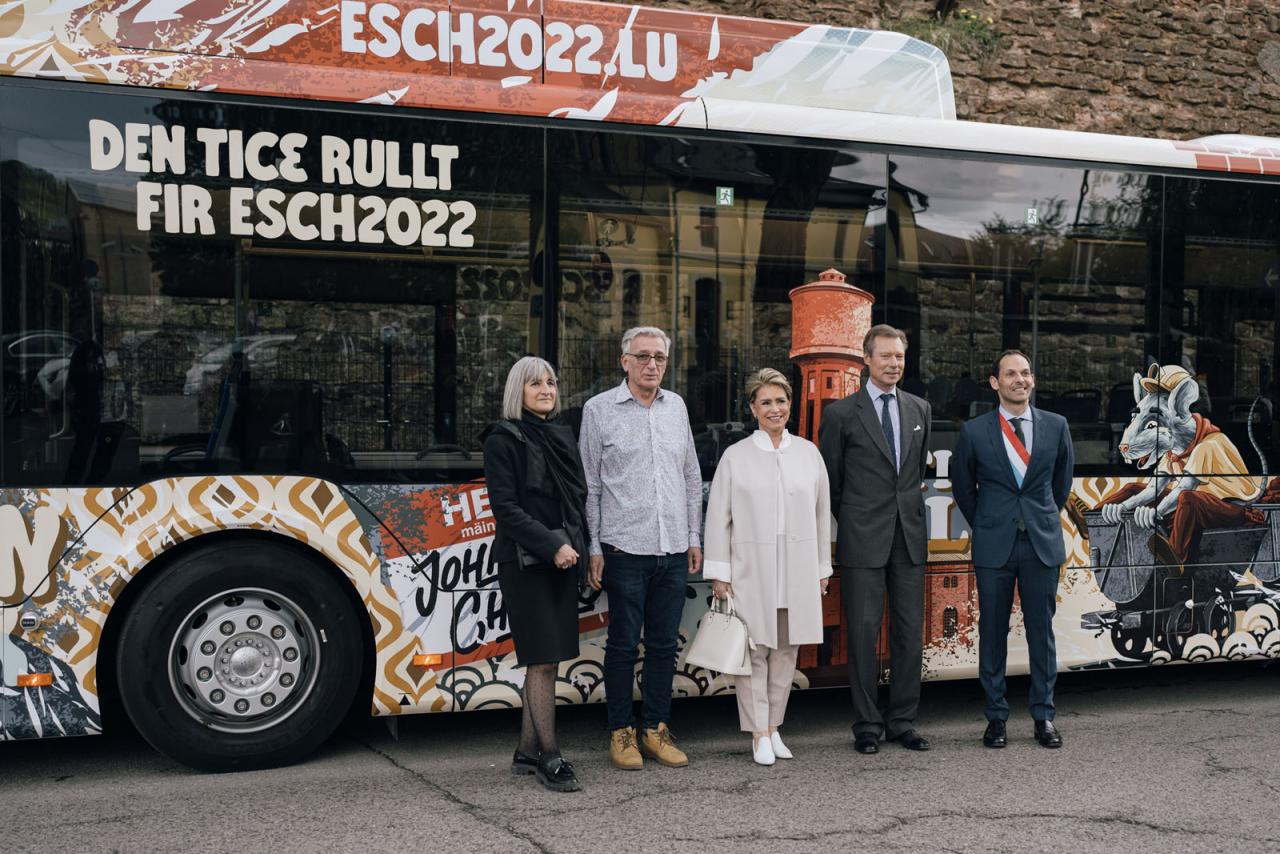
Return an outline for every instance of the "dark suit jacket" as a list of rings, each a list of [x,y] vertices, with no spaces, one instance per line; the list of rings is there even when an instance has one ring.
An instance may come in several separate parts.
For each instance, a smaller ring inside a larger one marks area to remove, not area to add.
[[[1007,563],[1018,530],[1017,519],[1022,519],[1038,557],[1044,564],[1060,566],[1066,559],[1060,513],[1070,493],[1073,474],[1073,451],[1068,424],[1062,416],[1032,408],[1033,437],[1030,461],[1022,486],[1018,486],[1006,452],[996,409],[964,424],[951,461],[950,472],[954,499],[972,528],[972,553],[975,566],[1000,567]]]
[[[822,413],[818,443],[828,471],[832,509],[838,524],[836,562],[843,566],[881,567],[888,563],[897,522],[901,523],[911,559],[918,564],[926,563],[927,543],[923,493],[920,488],[927,466],[931,416],[930,403],[902,390],[898,387],[900,468],[895,469],[874,403],[865,387],[854,394],[827,406]]]

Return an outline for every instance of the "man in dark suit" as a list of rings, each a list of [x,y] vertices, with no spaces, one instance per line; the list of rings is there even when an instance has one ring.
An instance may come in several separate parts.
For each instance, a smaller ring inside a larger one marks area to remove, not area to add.
[[[1007,640],[1015,583],[1020,595],[1026,631],[1031,678],[1030,707],[1038,743],[1047,748],[1059,748],[1063,741],[1053,722],[1055,711],[1053,695],[1057,666],[1053,626],[1059,570],[1066,557],[1060,515],[1072,488],[1073,450],[1068,425],[1064,417],[1029,406],[1035,383],[1029,359],[1019,350],[1007,350],[993,364],[989,383],[999,396],[999,408],[964,424],[949,469],[955,501],[972,528],[971,548],[979,595],[979,676],[986,698],[987,727],[982,740],[987,747],[1005,747],[1009,708],[1006,697]]]
[[[818,443],[828,469],[832,508],[838,523],[836,563],[841,567],[841,583],[847,622],[848,664],[855,716],[853,727],[856,749],[863,754],[876,754],[882,736],[915,750],[929,750],[929,740],[915,731],[922,667],[922,631],[927,537],[921,485],[928,459],[931,413],[928,402],[898,388],[904,369],[907,340],[904,332],[887,325],[872,326],[863,342],[869,381],[856,393],[827,407],[822,414]],[[877,701],[879,667],[876,652],[886,594],[889,601],[891,686],[888,706],[882,714]]]

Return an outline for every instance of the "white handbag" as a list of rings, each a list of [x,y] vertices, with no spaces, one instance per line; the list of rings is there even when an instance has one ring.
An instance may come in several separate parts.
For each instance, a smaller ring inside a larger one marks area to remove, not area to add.
[[[705,613],[700,622],[696,634],[687,649],[684,661],[688,664],[725,674],[743,676],[751,674],[749,651],[756,645],[750,640],[746,622],[735,612],[731,599],[714,599],[710,610]]]

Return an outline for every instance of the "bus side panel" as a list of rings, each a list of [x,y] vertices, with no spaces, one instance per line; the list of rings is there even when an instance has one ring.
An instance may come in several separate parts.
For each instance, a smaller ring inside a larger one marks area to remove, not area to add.
[[[423,653],[439,655],[453,666],[443,677],[442,686],[456,710],[520,706],[524,672],[517,663],[493,553],[495,523],[483,482],[458,485],[355,485],[347,489],[363,506],[362,515],[374,541],[386,578],[400,605],[403,622]],[[608,621],[607,595],[584,586],[579,591],[579,657],[562,663],[556,693],[562,703],[603,702],[603,663]],[[680,662],[673,687],[674,696],[697,696],[730,690],[731,681]],[[708,603],[709,584],[693,579],[687,588],[679,641],[681,650],[691,638]],[[800,685],[808,684],[805,675],[797,674]]]
[[[0,654],[4,674],[0,708],[5,740],[100,733],[101,726],[93,663],[101,625],[86,624],[61,594],[67,589],[61,581],[62,568],[83,558],[80,540],[82,531],[92,526],[98,515],[86,506],[84,490],[9,489],[0,491],[0,605],[4,607]],[[20,674],[51,674],[52,685],[18,687]],[[22,614],[34,615],[37,624],[29,630],[22,628]]]
[[[1280,508],[1258,504],[1267,521],[1244,532],[1225,532],[1250,546],[1250,553],[1233,567],[1228,583],[1202,591],[1195,571],[1171,564],[1157,534],[1138,527],[1129,514],[1118,524],[1103,521],[1101,507],[1143,488],[1145,477],[1077,477],[1061,520],[1067,559],[1059,571],[1058,602],[1054,622],[1059,669],[1121,668],[1173,661],[1204,661],[1280,655],[1280,571],[1276,570],[1273,542],[1280,542]],[[924,661],[926,679],[970,678],[977,675],[978,615],[977,587],[969,555],[970,528],[955,506],[948,479],[942,478],[926,482],[926,503],[930,535],[926,581]],[[1025,635],[1016,595],[1009,642],[1008,673],[1029,673]],[[949,451],[934,452],[941,476],[946,474]],[[802,652],[802,667],[819,656]]]
[[[32,631],[6,634],[5,681],[11,683],[11,660],[31,672],[53,672],[54,686],[4,695],[11,716],[5,728],[9,737],[37,737],[99,731],[97,673],[99,638],[108,613],[124,587],[149,562],[173,546],[210,533],[240,529],[270,532],[300,541],[330,560],[351,582],[369,612],[376,650],[373,713],[394,715],[409,709],[446,709],[450,700],[438,689],[435,669],[413,668],[416,638],[404,630],[400,609],[362,525],[336,485],[311,477],[251,476],[174,477],[131,489],[11,489],[0,507],[0,525],[6,549],[20,555],[40,549],[43,563],[29,560],[19,573],[17,562],[0,573],[9,610],[34,611],[38,623]],[[44,572],[29,573],[26,567],[39,565]]]

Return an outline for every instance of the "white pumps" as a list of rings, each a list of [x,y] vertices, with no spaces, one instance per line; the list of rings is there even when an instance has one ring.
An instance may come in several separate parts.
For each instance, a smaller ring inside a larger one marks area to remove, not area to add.
[[[772,766],[775,762],[775,756],[773,748],[773,743],[771,738],[762,738],[755,742],[753,748],[753,758],[756,763],[765,766]]]
[[[782,741],[779,733],[775,730],[770,736],[770,740],[773,754],[776,758],[781,759],[788,760],[793,758],[793,754]]]

